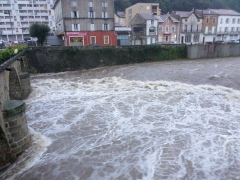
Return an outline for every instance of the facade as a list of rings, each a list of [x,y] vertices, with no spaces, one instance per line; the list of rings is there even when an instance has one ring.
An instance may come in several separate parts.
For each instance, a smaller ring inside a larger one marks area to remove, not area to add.
[[[181,43],[190,44],[195,44],[202,43],[202,21],[202,16],[198,14],[197,14],[193,11],[189,12],[183,11],[172,11],[171,16],[175,18],[180,21],[180,41]]]
[[[158,35],[158,30],[157,32],[158,26],[158,18],[155,17],[155,15],[146,13],[139,13],[137,14],[136,14],[130,23],[132,31],[131,36],[130,34],[131,45],[148,45],[157,43]]]
[[[201,42],[204,44],[210,42],[208,43],[212,43],[215,42],[216,38],[217,31],[218,19],[218,14],[212,10],[211,9],[203,10],[195,9],[195,13],[202,17],[202,36],[203,34]]]
[[[169,13],[165,15],[156,16],[154,17],[158,18],[158,43],[169,43],[179,41],[179,28],[180,23],[177,19],[173,18]]]
[[[19,1],[13,0],[1,0],[0,3],[0,39],[2,39],[6,41],[17,41],[24,40],[24,38],[26,38],[30,37],[29,33],[29,29],[30,25],[37,22],[47,24],[50,28],[52,33],[53,33],[55,29],[54,12],[51,8],[53,7],[53,0],[23,0]]]
[[[115,30],[117,34],[117,45],[122,46],[126,45],[130,45],[130,41],[129,37],[131,30],[131,28],[130,27],[126,27],[126,22],[125,13],[123,12],[116,12],[118,13],[114,14],[115,24]]]
[[[213,11],[218,14],[217,27],[217,33],[216,40],[219,40],[226,41],[240,39],[240,13],[237,12],[233,10],[223,9],[210,9]]]
[[[131,21],[137,13],[146,13],[150,14],[150,13],[154,15],[160,15],[161,13],[160,9],[159,8],[159,3],[138,3],[132,6],[127,8],[125,11],[126,22],[126,26],[130,26],[130,23]]]
[[[78,1],[76,0],[57,0],[54,4],[55,15],[56,29],[55,33],[62,41],[66,46],[88,46],[92,44],[98,44],[102,46],[113,46],[117,45],[117,35],[114,29],[114,0],[91,0],[87,1],[83,0]]]

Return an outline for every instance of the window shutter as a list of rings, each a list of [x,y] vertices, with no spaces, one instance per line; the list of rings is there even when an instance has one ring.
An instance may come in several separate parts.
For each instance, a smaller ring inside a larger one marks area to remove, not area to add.
[[[72,31],[74,31],[74,24],[72,24]]]
[[[78,31],[80,31],[80,24],[78,24]]]
[[[102,30],[104,30],[104,24],[102,24]]]
[[[90,18],[90,12],[88,12],[88,18]]]
[[[110,28],[110,24],[107,25],[108,29],[107,29],[109,32]]]
[[[79,12],[77,10],[77,18],[79,18]]]
[[[95,11],[94,13],[94,19],[96,16]]]
[[[102,12],[102,18],[104,18],[104,12]]]
[[[108,12],[106,12],[106,18],[108,18]]]
[[[74,16],[74,14],[72,10],[71,12],[71,18],[75,17]]]

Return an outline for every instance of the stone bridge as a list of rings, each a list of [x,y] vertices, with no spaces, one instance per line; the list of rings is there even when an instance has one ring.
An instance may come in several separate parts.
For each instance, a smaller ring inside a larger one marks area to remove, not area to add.
[[[21,52],[4,63],[0,65],[0,170],[4,168],[7,164],[13,162],[30,144],[31,138],[29,134],[25,113],[25,104],[22,100],[27,97],[31,90],[30,85],[29,73],[23,71],[26,67],[26,61],[25,56],[23,56],[25,52]]]

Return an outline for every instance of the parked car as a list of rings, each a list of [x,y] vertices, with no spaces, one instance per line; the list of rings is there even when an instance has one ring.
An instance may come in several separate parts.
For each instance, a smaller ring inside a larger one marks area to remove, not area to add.
[[[235,43],[235,40],[230,40],[226,43],[231,43],[229,44]]]
[[[218,40],[218,41],[213,42],[216,44],[224,44],[226,42],[222,40]]]
[[[177,41],[172,41],[171,44],[183,44]]]
[[[236,40],[235,39],[234,43],[240,43],[240,39]]]

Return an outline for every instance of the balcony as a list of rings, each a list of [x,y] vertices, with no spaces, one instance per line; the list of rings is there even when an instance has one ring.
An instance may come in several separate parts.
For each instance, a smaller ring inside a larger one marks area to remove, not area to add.
[[[240,33],[240,31],[218,31],[217,34],[219,35],[223,34],[228,35],[239,35]]]
[[[0,7],[0,10],[9,11],[7,10],[12,10],[14,8],[10,7]]]
[[[195,33],[201,33],[201,30],[197,29],[194,29],[190,30],[192,29],[185,30],[187,29],[182,29],[181,33],[190,33],[188,34]]]
[[[168,35],[172,34],[171,33],[170,31],[164,31],[163,34]]]
[[[24,1],[18,0],[17,3],[20,4],[30,4],[29,1]]]

